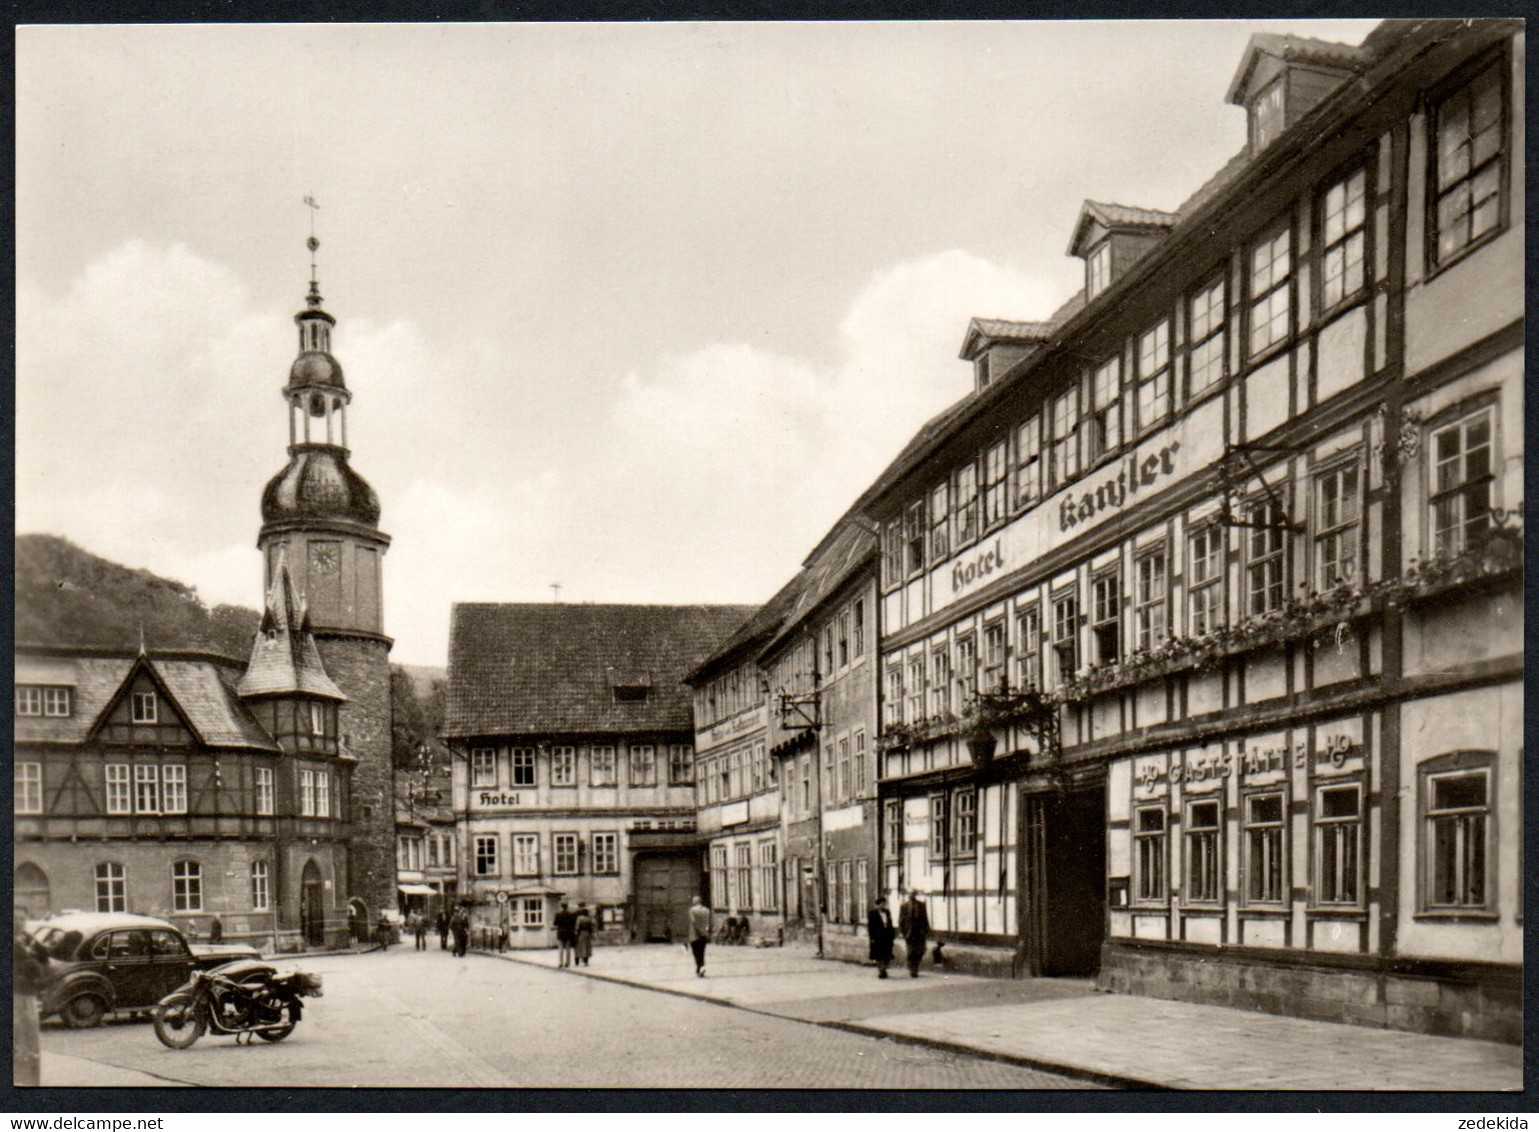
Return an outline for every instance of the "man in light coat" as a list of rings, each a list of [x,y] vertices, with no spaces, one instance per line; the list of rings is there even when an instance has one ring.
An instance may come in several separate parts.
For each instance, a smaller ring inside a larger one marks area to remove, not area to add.
[[[690,936],[690,946],[695,962],[697,977],[704,977],[706,949],[711,936],[712,919],[710,910],[703,902],[700,896],[696,894],[689,912]]]

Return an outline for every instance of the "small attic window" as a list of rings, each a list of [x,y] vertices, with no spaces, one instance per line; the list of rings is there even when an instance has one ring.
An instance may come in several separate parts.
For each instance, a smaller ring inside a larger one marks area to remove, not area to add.
[[[981,390],[991,383],[991,375],[988,355],[986,351],[974,360],[976,387]]]
[[[1111,245],[1109,239],[1102,242],[1090,252],[1086,260],[1087,282],[1087,299],[1093,298],[1106,289],[1111,280]]]
[[[1252,126],[1252,153],[1259,152],[1271,143],[1282,132],[1285,122],[1284,110],[1285,106],[1284,81],[1285,77],[1280,75],[1259,93],[1252,104],[1251,114]]]
[[[613,688],[614,700],[618,703],[644,703],[648,700],[649,686],[637,684],[615,684]]]

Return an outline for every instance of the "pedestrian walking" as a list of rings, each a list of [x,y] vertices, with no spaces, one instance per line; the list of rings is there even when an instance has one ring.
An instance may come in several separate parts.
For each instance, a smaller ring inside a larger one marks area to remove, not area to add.
[[[570,907],[568,903],[563,901],[553,920],[558,944],[558,968],[566,968],[571,966],[576,942],[576,914]]]
[[[690,937],[690,948],[693,954],[697,977],[704,977],[706,951],[711,935],[711,912],[705,905],[700,896],[696,895],[689,911]]]
[[[878,966],[880,980],[888,978],[888,968],[894,957],[894,941],[896,933],[886,898],[878,896],[868,915],[869,956]]]
[[[470,920],[466,907],[460,906],[452,916],[450,926],[454,941],[453,948],[453,954],[457,957],[463,957],[467,954],[469,939]]]
[[[590,965],[596,923],[585,904],[579,904],[574,921],[575,949],[575,961],[585,967]]]
[[[427,950],[426,938],[428,925],[426,916],[414,911],[411,916],[409,925],[415,937],[415,951]]]
[[[209,944],[220,944],[223,940],[223,927],[222,920],[216,915],[213,919],[211,925],[208,940]]]
[[[41,946],[19,927],[25,913],[17,910],[14,921],[18,926],[13,938],[13,1082],[15,1086],[40,1086],[39,1004],[38,997],[48,980],[48,956]]]
[[[930,929],[926,906],[917,889],[910,891],[909,898],[900,909],[899,930],[905,941],[907,963],[911,977],[917,979]]]
[[[439,936],[441,950],[447,950],[449,946],[448,939],[450,931],[451,916],[446,908],[440,908],[436,918],[436,928]]]

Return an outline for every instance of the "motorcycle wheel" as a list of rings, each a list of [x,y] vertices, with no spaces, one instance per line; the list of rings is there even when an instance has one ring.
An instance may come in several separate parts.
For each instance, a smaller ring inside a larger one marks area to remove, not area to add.
[[[277,1042],[282,1040],[292,1033],[297,1023],[294,1016],[294,1003],[284,1003],[281,1007],[281,1011],[286,1021],[284,1025],[271,1029],[258,1030],[256,1035],[267,1042]]]
[[[167,1047],[175,1049],[187,1049],[203,1035],[206,1025],[202,1010],[198,1009],[191,995],[177,995],[157,1006],[154,1014],[153,1025],[156,1036]]]

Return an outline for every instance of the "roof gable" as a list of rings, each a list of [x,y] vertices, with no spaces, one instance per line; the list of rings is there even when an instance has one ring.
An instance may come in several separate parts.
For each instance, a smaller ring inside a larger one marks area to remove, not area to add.
[[[1235,105],[1245,105],[1256,89],[1269,83],[1283,67],[1289,64],[1313,65],[1346,74],[1362,71],[1366,66],[1369,56],[1363,49],[1336,42],[1286,34],[1259,32],[1252,35],[1226,94],[1226,102]]]
[[[1102,233],[1133,231],[1141,233],[1161,232],[1173,227],[1177,218],[1176,214],[1152,209],[1086,200],[1082,206],[1067,253],[1072,256],[1083,256],[1094,242],[1098,242]]]

